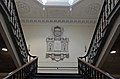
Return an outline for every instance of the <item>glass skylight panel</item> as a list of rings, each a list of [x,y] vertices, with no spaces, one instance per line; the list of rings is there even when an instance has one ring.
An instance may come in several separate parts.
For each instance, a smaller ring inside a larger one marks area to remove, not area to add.
[[[47,2],[68,2],[70,0],[47,0]]]
[[[43,5],[45,5],[47,2],[47,0],[42,0]],[[40,0],[38,0],[38,1],[39,1]]]
[[[74,1],[75,0],[69,0],[69,4],[72,5]]]
[[[39,1],[41,4],[41,1],[43,5],[48,6],[71,6],[80,1],[81,0],[36,0]]]

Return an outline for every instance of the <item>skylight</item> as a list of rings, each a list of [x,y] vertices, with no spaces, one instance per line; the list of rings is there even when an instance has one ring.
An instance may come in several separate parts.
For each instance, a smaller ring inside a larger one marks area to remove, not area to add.
[[[38,0],[39,2],[46,6],[71,6],[80,1],[81,0]]]

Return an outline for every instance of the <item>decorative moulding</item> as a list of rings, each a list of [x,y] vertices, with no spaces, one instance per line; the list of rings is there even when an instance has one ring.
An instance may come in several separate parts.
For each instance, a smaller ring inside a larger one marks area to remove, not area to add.
[[[50,19],[52,18],[48,19],[44,19],[38,18],[40,19],[36,18],[23,18],[20,20],[24,23],[75,23],[88,24],[95,24],[96,23],[96,19]]]
[[[50,58],[54,61],[58,62],[64,59],[65,58],[69,58],[69,54],[67,52],[66,54],[64,53],[54,54],[56,53],[46,53],[46,58]]]
[[[94,15],[98,15],[101,5],[98,3],[93,3],[91,4],[90,4],[86,7],[85,12],[87,14],[92,15],[96,16]]]
[[[51,58],[53,60],[58,61],[56,62],[63,60],[65,58],[69,58],[69,55],[68,50],[69,52],[68,48],[69,42],[69,38],[65,37],[64,38],[63,31],[64,33],[64,28],[62,27],[57,26],[53,28],[51,28],[52,34],[52,35],[46,38],[47,49],[46,58]]]
[[[19,2],[16,2],[18,10],[20,13],[21,14],[25,14],[30,13],[30,7],[27,3],[18,1]]]

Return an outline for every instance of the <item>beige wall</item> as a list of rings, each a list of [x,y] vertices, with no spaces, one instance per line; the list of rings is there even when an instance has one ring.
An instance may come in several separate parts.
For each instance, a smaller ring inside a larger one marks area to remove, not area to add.
[[[82,56],[86,55],[85,54],[84,49],[85,51],[85,44],[87,47],[88,48],[90,40],[91,39],[95,24],[80,24],[72,23],[74,24],[70,23],[72,24],[66,23],[37,23],[38,24],[32,23],[33,24],[27,23],[29,24],[24,23],[23,26],[24,31],[26,38],[28,46],[29,44],[30,46],[30,51],[31,49],[30,53],[33,55],[35,55],[39,57],[39,66],[52,67],[77,67],[77,57]],[[49,58],[46,59],[46,51],[47,53],[46,48],[47,50],[46,41],[46,37],[50,36],[51,34],[52,36],[51,27],[57,26],[57,25],[64,28],[64,31],[63,36],[68,37],[69,39],[69,58],[66,58],[62,61],[57,62],[53,61]]]

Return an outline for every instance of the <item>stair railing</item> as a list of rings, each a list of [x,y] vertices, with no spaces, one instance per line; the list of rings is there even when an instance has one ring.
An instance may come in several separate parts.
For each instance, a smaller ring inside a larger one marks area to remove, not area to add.
[[[81,76],[82,75],[83,78],[86,79],[116,79],[114,78],[107,73],[104,72],[98,68],[97,68],[89,63],[86,62],[79,58],[78,59],[78,72]]]
[[[29,62],[25,64],[19,68],[11,72],[5,77],[2,79],[32,79],[32,77],[36,72],[37,74],[37,64],[38,58],[37,57],[33,57],[35,58]]]
[[[9,33],[10,33],[11,37],[16,49],[17,53],[22,64],[24,64],[28,62],[32,57],[35,57],[30,55],[28,50],[27,47],[25,39],[21,25],[17,10],[16,5],[14,0],[0,0],[0,5],[1,13],[2,11],[4,18],[5,16],[5,19]]]
[[[113,22],[112,24],[111,20],[111,16],[113,20],[113,16],[115,16],[115,11],[117,15],[119,15],[119,13],[117,13],[120,9],[120,0],[105,0],[103,4],[103,7],[102,7],[100,15],[95,29],[90,45],[86,55],[82,57],[78,57],[94,65],[96,63],[101,51],[102,51],[103,45],[104,47],[105,41],[106,41],[111,29],[112,29]],[[117,12],[116,10],[117,8]]]

